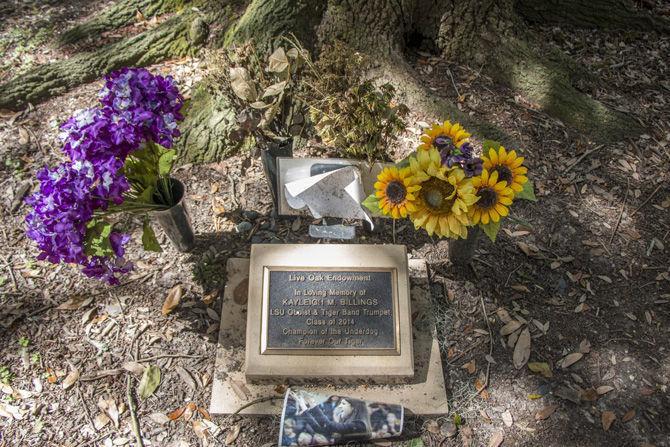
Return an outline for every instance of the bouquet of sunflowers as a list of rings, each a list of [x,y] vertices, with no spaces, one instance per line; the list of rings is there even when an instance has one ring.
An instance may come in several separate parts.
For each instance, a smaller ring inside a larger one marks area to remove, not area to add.
[[[469,140],[470,134],[460,124],[447,121],[442,124],[433,124],[421,137],[421,143],[415,152],[394,166],[384,168],[378,176],[374,194],[369,196],[363,203],[372,213],[386,215],[394,219],[409,218],[417,229],[422,227],[430,235],[459,239],[468,237],[468,227],[479,226],[493,242],[500,228],[501,219],[508,216],[510,207],[516,199],[536,200],[531,182],[527,178],[527,168],[523,166],[524,158],[518,156],[515,150],[508,151],[497,142],[488,140],[483,143],[483,153],[481,157],[476,156]]]

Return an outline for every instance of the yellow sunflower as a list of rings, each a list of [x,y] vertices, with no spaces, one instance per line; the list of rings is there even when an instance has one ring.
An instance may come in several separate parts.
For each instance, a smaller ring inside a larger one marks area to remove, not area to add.
[[[485,225],[491,222],[498,222],[501,217],[506,217],[509,213],[508,206],[512,204],[512,200],[514,196],[514,191],[509,187],[505,181],[499,181],[498,172],[495,171],[491,173],[484,168],[481,175],[473,178],[472,182],[475,189],[478,200],[472,207],[469,212],[469,216],[473,224],[481,223]]]
[[[418,151],[427,150],[432,147],[441,150],[448,146],[449,142],[458,149],[471,135],[458,123],[453,124],[449,121],[446,121],[442,124],[435,123],[430,128],[426,129],[424,134],[420,138],[422,142],[418,147]]]
[[[434,147],[424,151],[419,151],[416,157],[410,157],[410,169],[415,182],[420,185],[420,190],[416,193],[415,210],[409,213],[410,218],[414,224],[415,228],[424,228],[431,235],[435,234],[440,237],[461,238],[467,238],[467,227],[470,223],[468,216],[469,209],[477,200],[471,179],[465,177],[463,170],[459,168],[448,169],[442,165],[439,152]]]
[[[414,193],[420,189],[420,186],[414,184],[409,168],[399,168],[392,166],[383,169],[381,173],[377,176],[377,181],[374,185],[376,191],[375,195],[379,200],[379,207],[383,214],[390,215],[395,219],[407,217],[408,213],[416,209],[413,202],[416,198]]]
[[[526,176],[527,168],[522,165],[525,157],[518,157],[515,150],[508,152],[501,145],[498,150],[490,148],[488,156],[482,156],[483,162],[483,168],[489,171],[490,173],[497,172],[499,181],[505,181],[509,187],[513,190],[515,194],[521,192],[523,188],[522,185],[529,180]]]

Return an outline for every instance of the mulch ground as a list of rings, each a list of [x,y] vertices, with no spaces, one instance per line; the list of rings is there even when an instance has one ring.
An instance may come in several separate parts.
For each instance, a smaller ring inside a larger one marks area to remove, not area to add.
[[[397,243],[406,244],[412,256],[428,259],[433,286],[447,292],[448,300],[434,305],[450,398],[450,415],[409,420],[408,428],[427,446],[486,445],[502,436],[505,445],[610,446],[670,445],[668,381],[670,376],[670,234],[668,173],[670,164],[670,39],[649,34],[599,32],[545,28],[534,30],[598,75],[599,83],[592,96],[645,126],[644,135],[601,146],[539,111],[536,106],[480,74],[479,67],[456,66],[424,54],[409,55],[424,84],[477,119],[495,123],[517,141],[527,161],[540,201],[514,204],[515,221],[508,221],[495,244],[481,239],[472,267],[456,268],[448,261],[446,241],[433,240],[404,223],[398,226]],[[161,370],[161,383],[153,396],[139,402],[138,417],[147,446],[233,445],[259,447],[277,442],[278,418],[222,417],[207,414],[213,376],[220,302],[227,258],[248,256],[252,242],[315,243],[306,233],[312,219],[272,219],[268,192],[259,159],[243,154],[212,165],[182,165],[175,173],[187,186],[198,244],[191,254],[179,254],[159,232],[164,251],[156,255],[140,251],[139,219],[129,218],[120,223],[136,228],[129,256],[137,267],[122,286],[110,288],[80,276],[71,266],[55,266],[34,260],[35,248],[24,235],[23,218],[27,210],[19,200],[37,168],[60,159],[56,125],[78,108],[92,106],[99,83],[92,83],[18,114],[2,112],[0,127],[0,203],[2,218],[0,229],[0,445],[33,446],[134,445],[127,400],[127,386],[137,387],[143,366],[155,365]],[[201,60],[170,61],[151,69],[174,73],[185,92],[202,75]],[[438,118],[415,113],[396,153],[407,152],[419,136],[421,124]],[[525,329],[530,336],[530,361],[541,366],[515,368],[514,351]],[[356,243],[389,243],[391,227],[382,223],[374,234],[359,228]],[[180,285],[184,292],[179,306],[166,316],[160,310],[169,290]],[[21,16],[11,15],[12,26],[21,25]],[[0,37],[15,36],[5,24]],[[397,444],[421,446],[417,440]],[[46,41],[43,52],[54,51]]]

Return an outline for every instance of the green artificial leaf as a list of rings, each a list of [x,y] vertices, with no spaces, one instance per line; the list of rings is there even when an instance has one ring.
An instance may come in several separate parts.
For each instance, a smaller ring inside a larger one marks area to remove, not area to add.
[[[160,156],[158,162],[158,174],[162,176],[163,175],[167,175],[171,172],[174,160],[176,156],[176,151],[173,149],[163,152]]]
[[[404,158],[396,163],[396,165],[399,169],[404,168],[410,166],[410,162],[409,161],[410,157],[416,157],[417,153],[416,151],[413,151]]]
[[[497,141],[491,140],[485,140],[482,145],[483,149],[483,155],[488,157],[488,156],[490,149],[493,149],[498,150],[498,149],[501,145],[501,143]]]
[[[462,417],[460,414],[456,413],[453,416],[453,421],[455,426],[458,427],[463,423]]]
[[[534,192],[534,187],[531,181],[529,179],[524,185],[523,183],[523,188],[521,192],[517,193],[514,198],[517,199],[521,199],[530,201],[537,202],[537,199]]]
[[[86,254],[90,256],[112,256],[114,254],[109,237],[112,231],[112,224],[105,221],[101,221],[94,219],[87,224],[87,227],[84,245]]]
[[[157,240],[155,233],[153,229],[150,224],[149,219],[145,219],[143,224],[143,228],[142,241],[144,249],[148,251],[158,252],[162,252],[161,246]]]
[[[370,194],[361,204],[370,211],[373,216],[379,216],[383,215],[379,206],[379,200],[374,194]]]
[[[138,392],[141,399],[144,400],[151,396],[155,391],[160,384],[161,374],[159,367],[154,365],[151,365],[145,369],[139,384],[138,388]]]
[[[479,225],[492,242],[495,242],[498,233],[500,229],[500,221],[496,222],[490,221],[489,224],[483,225],[484,224]]]
[[[415,438],[411,440],[407,443],[407,447],[424,447],[425,445],[420,437],[419,438]]]
[[[138,195],[137,200],[140,203],[152,203],[154,202],[153,197],[155,191],[155,187],[154,186],[150,186],[145,189]]]

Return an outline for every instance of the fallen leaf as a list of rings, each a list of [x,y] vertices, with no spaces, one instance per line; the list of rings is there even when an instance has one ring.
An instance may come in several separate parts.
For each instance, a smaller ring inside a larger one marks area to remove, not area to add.
[[[206,438],[210,435],[207,428],[200,420],[196,420],[192,422],[192,427],[197,437],[203,441],[206,442]]]
[[[538,411],[535,415],[535,420],[544,420],[548,418],[555,412],[558,407],[557,405],[549,405]]]
[[[217,296],[218,297],[220,293],[219,289],[214,291],[206,295],[202,298],[202,300],[205,305],[209,305],[216,300]]]
[[[564,369],[569,367],[583,358],[583,354],[580,352],[577,352],[569,354],[561,360],[561,367]]]
[[[527,362],[529,360],[531,347],[531,339],[529,329],[525,328],[521,333],[514,349],[513,358],[513,362],[516,369],[522,368]]]
[[[100,397],[98,404],[98,408],[108,416],[113,423],[116,428],[119,429],[119,416],[120,412],[118,407],[116,403],[113,399],[105,399]]]
[[[511,286],[512,289],[519,292],[530,292],[530,291],[527,286],[519,284],[516,284]]]
[[[540,374],[545,378],[549,378],[553,377],[552,371],[548,363],[544,362],[529,362],[528,367],[532,372]]]
[[[178,306],[183,294],[183,288],[181,284],[178,284],[170,289],[164,302],[162,308],[162,314],[167,315]]]
[[[488,445],[488,447],[498,447],[503,443],[504,439],[504,435],[502,431],[496,431],[490,439]]]
[[[159,367],[154,365],[150,365],[145,369],[139,384],[138,388],[138,392],[141,399],[144,400],[151,396],[155,391],[160,383],[161,373]]]
[[[226,446],[232,444],[236,440],[239,435],[240,431],[240,427],[239,424],[235,424],[227,433],[225,439],[225,444]]]
[[[436,434],[440,432],[440,428],[438,423],[434,420],[430,420],[426,422],[426,430],[432,433]]]
[[[173,420],[177,420],[182,417],[183,414],[186,408],[187,407],[181,407],[174,410],[167,415],[168,419]]]
[[[175,370],[180,377],[193,391],[197,391],[197,385],[195,381],[189,372],[184,368],[180,366],[176,366]]]
[[[197,408],[198,413],[200,413],[203,418],[207,420],[211,420],[211,416],[208,411],[204,408],[200,407]]]
[[[615,389],[611,386],[604,385],[597,388],[596,387],[596,391],[598,395],[603,395]]]
[[[185,408],[184,413],[183,411],[182,419],[185,421],[189,421],[193,416],[193,415],[197,409],[197,405],[193,402],[189,402]]]
[[[59,310],[76,310],[89,304],[92,302],[93,298],[87,298],[81,295],[76,295],[71,297],[65,302],[59,305],[56,309]]]
[[[145,367],[141,364],[137,362],[131,361],[127,361],[129,362],[124,362],[121,367],[125,370],[134,374],[135,374],[139,375],[144,373],[145,369]]]
[[[608,431],[613,423],[615,421],[616,417],[615,413],[611,411],[604,411],[602,414],[601,418],[602,426],[604,431]]]
[[[479,378],[477,378],[474,384],[475,388],[479,393],[480,397],[481,397],[486,400],[490,397],[490,396],[484,385],[484,381]]]
[[[95,429],[99,431],[112,421],[111,420],[105,413],[98,413],[93,420],[93,424]]]
[[[467,370],[469,374],[474,374],[476,371],[476,366],[475,361],[474,359],[469,362],[466,363],[460,367]]]
[[[503,326],[500,330],[500,335],[502,336],[506,336],[514,332],[522,326],[522,323],[516,320],[512,320]]]
[[[598,400],[599,396],[597,392],[593,387],[582,390],[580,393],[580,398],[582,401],[586,401],[593,402],[597,400]]]
[[[501,416],[504,423],[507,427],[511,427],[513,424],[514,420],[512,415],[510,411],[506,410],[508,411],[503,412]]]
[[[628,422],[633,419],[636,415],[636,411],[634,409],[630,409],[632,410],[627,411],[622,418],[622,422],[624,423]]]
[[[75,368],[71,371],[70,372],[63,381],[62,383],[62,387],[65,391],[66,390],[70,388],[79,380],[80,374],[79,370]]]
[[[151,414],[150,413],[149,417],[151,420],[157,424],[161,425],[165,425],[165,424],[170,422],[171,419],[166,415],[162,413],[156,412]]]
[[[585,339],[581,341],[579,347],[578,352],[585,354],[589,353],[591,349],[591,345],[589,341],[586,339]]]

